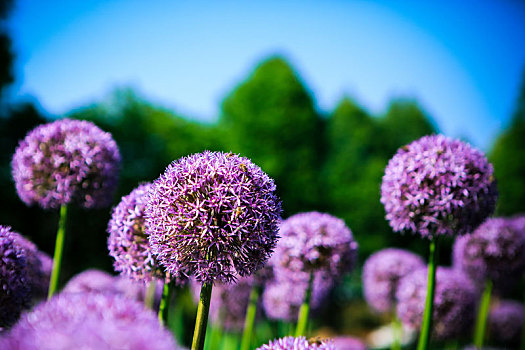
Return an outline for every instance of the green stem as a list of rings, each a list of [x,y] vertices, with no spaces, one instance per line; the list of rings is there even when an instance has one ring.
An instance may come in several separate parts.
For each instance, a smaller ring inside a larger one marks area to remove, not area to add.
[[[489,311],[493,284],[491,280],[486,280],[485,287],[481,299],[478,311],[476,323],[475,327],[474,340],[474,344],[476,348],[481,349],[483,345],[484,340],[488,314]]]
[[[433,307],[435,287],[435,279],[437,263],[437,238],[433,238],[430,242],[429,250],[428,279],[427,292],[423,317],[420,335],[417,350],[427,350],[428,348],[430,337],[430,333],[432,321]]]
[[[48,293],[48,299],[51,299],[55,293],[57,289],[61,266],[65,236],[65,228],[67,213],[67,205],[63,204],[60,208],[60,214],[56,239],[52,271]]]
[[[162,296],[159,308],[158,315],[159,323],[163,326],[167,325],[168,323],[168,315],[169,307],[172,291],[172,286],[170,282],[166,281],[164,284],[163,289]]]
[[[400,321],[396,313],[392,322],[393,337],[393,341],[391,347],[392,350],[401,350],[402,346],[401,347],[402,341],[403,329]]]
[[[203,350],[204,344],[208,319],[209,309],[212,290],[212,283],[203,283],[201,287],[200,297],[198,306],[194,332],[191,350]]]
[[[150,309],[153,309],[154,299],[155,298],[156,286],[157,285],[156,280],[151,280],[148,284],[144,301],[145,306]]]
[[[314,275],[312,271],[310,273],[308,284],[304,300],[300,308],[299,312],[298,321],[296,329],[296,337],[305,335],[305,332],[308,321],[308,317],[310,305],[310,301]]]
[[[211,330],[210,335],[208,341],[205,342],[205,347],[206,347],[212,350],[215,349],[219,349],[221,343],[223,332],[222,326],[220,322],[216,322],[216,323],[211,326],[213,327],[209,327]]]
[[[259,298],[260,292],[260,286],[255,282],[251,290],[249,299],[249,303],[246,312],[244,327],[241,344],[241,350],[247,350],[250,348],[254,326],[257,308],[257,303]]]

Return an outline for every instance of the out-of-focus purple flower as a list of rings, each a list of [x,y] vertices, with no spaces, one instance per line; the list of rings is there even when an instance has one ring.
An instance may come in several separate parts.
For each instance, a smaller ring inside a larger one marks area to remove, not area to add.
[[[392,309],[395,305],[395,296],[399,280],[411,272],[426,265],[420,256],[405,250],[394,248],[387,248],[373,254],[368,258],[363,267],[363,287],[365,299],[370,306],[377,311],[382,312],[386,312]]]
[[[32,312],[25,314],[12,330],[0,340],[1,349],[11,350],[33,350],[100,349],[180,349],[175,343],[169,331],[161,327],[155,314],[138,302],[113,294],[82,293],[61,294],[48,301],[37,306]]]
[[[281,211],[281,203],[275,194],[275,183],[262,170],[248,159],[231,153],[213,152],[207,151],[182,158],[172,163],[160,177],[154,182],[146,208],[146,230],[154,253],[160,262],[173,277],[192,272],[200,283],[229,282],[233,280],[235,275],[246,276],[262,267],[275,247]]]
[[[297,321],[299,310],[301,305],[304,301],[305,295],[308,285],[308,279],[286,278],[283,274],[281,276],[267,283],[262,294],[262,299],[263,307],[267,316],[272,319],[277,319],[289,321]],[[334,284],[333,279],[326,274],[318,272],[314,274],[312,286],[312,293],[310,299],[310,309],[312,313],[317,312],[326,300]]]
[[[439,339],[450,339],[469,331],[474,319],[474,311],[478,296],[475,288],[471,281],[463,274],[453,269],[438,267],[436,272],[434,304],[432,322],[433,334]],[[406,326],[416,329],[420,327],[422,321],[427,291],[428,272],[426,267],[409,274],[400,280],[396,294],[397,302],[397,315]]]
[[[329,274],[335,281],[354,267],[357,256],[357,243],[353,238],[351,231],[342,220],[326,213],[312,212],[307,212],[294,215],[283,221],[280,227],[279,233],[281,237],[276,247],[272,260],[275,273],[279,274],[283,269],[296,274],[303,274],[318,271]]]
[[[444,235],[461,235],[473,230],[494,212],[497,196],[497,191],[493,168],[482,152],[461,141],[448,138],[442,135],[432,135],[423,137],[399,149],[387,165],[381,187],[381,203],[385,205],[386,217],[394,231],[411,231],[427,238]]]
[[[454,266],[465,272],[468,276],[479,284],[483,284],[487,278],[495,282],[495,286],[508,283],[509,277],[517,273],[521,273],[525,267],[525,230],[520,230],[514,219],[506,218],[492,218],[487,220],[475,230],[472,234],[463,236],[456,239],[453,249]]]
[[[123,197],[121,201],[113,210],[112,216],[108,225],[108,246],[110,255],[115,259],[114,264],[115,270],[138,281],[148,282],[155,278],[164,280],[165,274],[158,266],[147,236],[145,232],[145,221],[144,212],[148,197],[148,192],[152,186],[151,184],[142,184],[135,189],[128,195]]]
[[[337,349],[332,340],[328,339],[307,339],[303,336],[297,337],[288,336],[283,338],[277,339],[269,342],[269,343],[257,348],[257,350],[335,350]]]
[[[18,246],[24,250],[26,258],[26,273],[28,285],[30,286],[32,299],[35,301],[43,299],[47,296],[53,261],[46,253],[40,251],[35,244],[17,232],[11,231],[12,235]]]
[[[27,271],[27,261],[24,249],[17,243],[17,239],[9,227],[4,226],[0,226],[0,255],[1,259],[0,264],[0,329],[11,326],[18,318],[22,310],[29,307],[31,299],[31,287],[28,280]]]
[[[104,132],[92,123],[85,121],[64,119],[39,126],[28,133],[26,137],[20,142],[12,159],[12,173],[19,197],[28,205],[37,203],[44,208],[56,208],[64,204],[76,202],[86,208],[101,207],[111,204],[113,190],[117,185],[120,156],[117,145],[109,133]]]
[[[339,336],[333,338],[333,342],[335,346],[335,349],[340,350],[365,350],[368,348],[367,347],[363,341],[358,338],[350,336]]]
[[[515,301],[507,300],[502,300],[492,304],[488,318],[488,329],[491,339],[494,339],[498,343],[506,345],[516,345],[520,343],[524,319],[524,315],[523,304]]]
[[[210,305],[210,313],[211,323],[218,324],[226,331],[243,331],[246,312],[249,302],[250,294],[254,281],[253,276],[237,278],[235,283],[226,284],[216,283],[213,288]],[[193,279],[191,279],[191,287],[194,299],[197,303],[200,296],[201,285]]]

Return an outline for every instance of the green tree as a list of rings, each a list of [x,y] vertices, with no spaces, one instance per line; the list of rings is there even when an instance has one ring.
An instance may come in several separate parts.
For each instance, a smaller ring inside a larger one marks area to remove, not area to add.
[[[494,166],[496,178],[498,182],[499,196],[496,212],[499,215],[512,215],[518,213],[525,213],[525,106],[525,71],[524,69],[521,87],[517,101],[516,108],[511,120],[509,127],[498,136],[489,154],[489,158]]]
[[[322,137],[323,121],[315,110],[312,98],[296,74],[283,58],[273,57],[261,63],[250,76],[227,96],[222,105],[222,113],[219,120],[219,126],[225,136],[225,146],[233,151],[249,158],[276,180],[278,194],[282,197],[285,216],[301,211],[319,209],[319,173],[323,142]]]

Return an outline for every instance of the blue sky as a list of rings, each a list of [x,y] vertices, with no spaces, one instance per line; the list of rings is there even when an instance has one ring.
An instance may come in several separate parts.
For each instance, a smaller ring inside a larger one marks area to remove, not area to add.
[[[9,22],[17,56],[16,69],[17,82],[12,89],[14,99],[33,98],[51,115],[61,115],[73,109],[101,100],[115,87],[131,86],[147,99],[170,108],[183,115],[212,122],[219,114],[220,102],[231,89],[249,74],[260,60],[272,54],[281,54],[290,61],[314,96],[318,109],[329,112],[345,94],[355,98],[362,106],[377,114],[384,112],[392,97],[414,97],[433,118],[443,133],[453,137],[466,137],[486,151],[496,135],[506,126],[513,111],[525,61],[525,3],[518,1],[309,1],[162,1],[158,0],[70,1],[49,0],[45,1],[18,0]]]

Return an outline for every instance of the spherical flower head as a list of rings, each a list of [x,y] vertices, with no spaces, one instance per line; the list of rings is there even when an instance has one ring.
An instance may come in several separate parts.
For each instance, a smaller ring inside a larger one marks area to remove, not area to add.
[[[272,179],[248,159],[231,153],[213,152],[207,151],[182,158],[172,163],[160,177],[154,182],[146,208],[146,230],[154,253],[167,272],[174,276],[192,272],[200,283],[226,282],[232,281],[235,275],[246,276],[262,267],[275,247],[281,211],[281,203],[275,194],[275,185]]]
[[[121,201],[113,210],[112,216],[108,225],[108,247],[110,255],[115,259],[114,264],[115,270],[138,281],[149,282],[154,278],[165,279],[165,273],[159,267],[157,263],[145,231],[145,218],[144,213],[148,197],[148,193],[152,186],[151,184],[141,184],[128,195],[123,197]]]
[[[476,289],[468,278],[455,270],[447,268],[438,267],[436,272],[434,304],[432,320],[433,324],[433,333],[436,338],[444,340],[454,338],[470,330],[474,319],[474,313],[477,297]],[[396,295],[397,301],[397,314],[401,321],[407,326],[415,329],[419,329],[422,321],[427,291],[427,285],[428,275],[427,268],[422,268],[411,273],[401,279]]]
[[[423,137],[399,149],[386,167],[381,186],[381,202],[385,206],[386,218],[395,232],[411,231],[427,238],[445,235],[461,235],[473,230],[494,212],[497,196],[497,191],[493,168],[482,152],[461,141],[448,138],[442,135],[433,135]]]
[[[175,343],[169,331],[161,327],[155,314],[140,303],[114,294],[87,293],[60,294],[49,301],[41,304],[29,313],[25,314],[17,324],[0,342],[2,349],[35,350],[100,349],[180,349]]]
[[[31,299],[31,288],[28,280],[27,271],[27,261],[25,252],[21,246],[17,243],[16,238],[10,227],[0,226],[0,255],[1,259],[0,270],[0,329],[12,325],[18,318],[22,310],[29,307]]]
[[[246,312],[249,303],[250,295],[254,281],[253,275],[245,277],[236,278],[236,282],[226,284],[216,283],[213,288],[210,304],[210,318],[212,323],[220,325],[225,331],[243,331]],[[190,284],[195,302],[198,302],[200,295],[201,285],[193,279]]]
[[[400,279],[413,271],[425,266],[423,259],[419,256],[415,254],[405,250],[394,248],[387,248],[372,254],[366,261],[363,267],[363,287],[365,299],[370,306],[375,310],[379,312],[386,312],[392,309],[395,305],[395,296]]]
[[[521,273],[525,267],[525,232],[516,225],[516,220],[509,218],[492,218],[487,220],[475,230],[472,234],[463,236],[456,239],[453,249],[453,257],[455,266],[465,272],[468,276],[479,284],[483,284],[487,278],[494,281],[495,285],[506,284],[509,277],[517,273]]]
[[[524,319],[524,312],[522,303],[510,300],[501,300],[492,304],[488,318],[488,330],[491,338],[502,344],[509,345],[511,344],[516,345],[520,343]]]
[[[278,320],[293,321],[297,320],[300,307],[304,300],[308,284],[308,278],[298,279],[282,275],[277,278],[267,283],[262,294],[262,304],[265,312],[268,318]],[[328,275],[319,272],[314,274],[312,286],[312,293],[310,299],[310,312],[314,314],[322,307],[334,285],[333,279]]]
[[[330,274],[335,279],[340,278],[342,274],[349,271],[354,267],[357,256],[357,243],[353,238],[351,230],[347,227],[343,220],[326,213],[312,212],[307,212],[294,215],[283,221],[280,227],[279,233],[281,237],[272,258],[272,262],[277,274],[283,269],[298,273],[305,272],[323,271]]]
[[[86,208],[101,207],[109,205],[112,199],[112,194],[117,184],[120,159],[118,147],[109,133],[104,132],[92,123],[85,121],[63,119],[50,123],[41,125],[29,132],[25,138],[19,143],[12,160],[12,173],[19,197],[28,205],[37,203],[44,208],[55,208],[74,202]]]
[[[303,336],[296,337],[289,336],[282,338],[271,341],[268,343],[256,349],[259,350],[337,350],[332,340],[328,339],[307,339]]]
[[[339,336],[332,339],[335,346],[335,349],[341,350],[345,349],[352,350],[365,350],[367,349],[366,345],[363,341],[358,338],[350,336]]]

